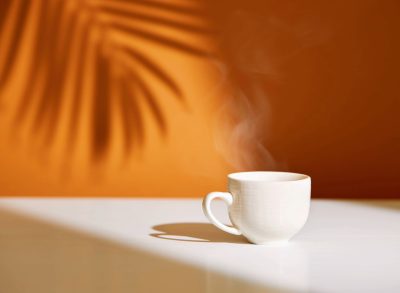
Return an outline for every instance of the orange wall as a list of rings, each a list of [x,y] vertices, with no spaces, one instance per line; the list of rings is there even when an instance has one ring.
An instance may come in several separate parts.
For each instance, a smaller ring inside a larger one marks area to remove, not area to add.
[[[214,48],[200,4],[145,4],[114,1],[107,7],[94,3],[83,6],[84,1],[16,1],[10,1],[1,36],[0,69],[4,79],[8,60],[14,56],[13,65],[1,87],[0,160],[0,195],[85,196],[201,196],[210,190],[225,188],[225,175],[230,169],[214,147],[214,109],[219,102],[214,92],[216,78],[207,56]],[[16,47],[12,47],[18,25],[23,28]],[[68,34],[69,20],[78,24]],[[25,9],[27,17],[22,21],[18,14]],[[40,87],[43,83],[45,89],[40,93]],[[82,110],[77,111],[75,101]],[[148,89],[143,91],[143,83]],[[31,2],[29,7],[23,6]]]
[[[287,170],[311,174],[315,197],[400,197],[400,119],[400,92],[398,84],[400,22],[396,13],[400,7],[397,1],[216,1],[104,1],[14,0],[3,1],[0,16],[0,195],[88,196],[201,196],[210,190],[225,189],[225,174],[238,170]]]
[[[251,0],[247,1],[208,1],[214,25],[222,30],[221,49],[224,53],[225,61],[231,69],[231,77],[237,87],[252,101],[258,113],[263,109],[264,121],[255,124],[264,132],[258,136],[263,145],[273,156],[277,168],[310,174],[313,179],[314,196],[335,197],[400,198],[400,90],[399,86],[400,50],[400,19],[398,15],[400,2],[387,0],[345,1],[260,1]],[[268,163],[258,168],[268,168]]]

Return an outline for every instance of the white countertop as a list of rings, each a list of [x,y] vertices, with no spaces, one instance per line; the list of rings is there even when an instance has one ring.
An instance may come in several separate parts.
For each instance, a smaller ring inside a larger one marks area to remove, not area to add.
[[[243,238],[227,234],[210,225],[201,212],[201,200],[153,199],[56,199],[0,198],[0,293],[49,293],[158,292],[308,292],[400,292],[400,201],[359,201],[313,200],[309,219],[303,230],[286,246],[276,247],[258,246],[246,243]],[[224,204],[216,202],[215,213],[228,223]]]

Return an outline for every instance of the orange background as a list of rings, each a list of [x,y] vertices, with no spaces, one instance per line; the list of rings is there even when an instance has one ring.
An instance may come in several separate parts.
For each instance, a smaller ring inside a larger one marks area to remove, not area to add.
[[[32,196],[203,196],[207,191],[224,189],[226,173],[241,170],[284,170],[310,174],[313,179],[313,197],[400,198],[400,136],[399,41],[400,21],[397,16],[400,6],[397,1],[222,1],[103,1],[15,0],[2,2],[0,17],[0,194]],[[146,91],[135,86],[141,82],[152,92],[154,102],[150,103]],[[121,90],[121,79],[133,90],[130,94]],[[127,52],[144,55],[145,61]],[[80,105],[80,111],[76,112],[74,101]]]

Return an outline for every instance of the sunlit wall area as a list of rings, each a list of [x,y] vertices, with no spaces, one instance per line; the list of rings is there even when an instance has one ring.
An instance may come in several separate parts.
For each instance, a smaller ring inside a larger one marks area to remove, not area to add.
[[[201,196],[209,191],[225,189],[227,172],[250,170],[275,170],[307,173],[313,178],[313,197],[400,197],[400,119],[400,91],[398,87],[400,60],[400,26],[398,1],[276,1],[272,0],[228,1],[70,0],[3,0],[0,11],[0,195],[49,196],[147,196],[168,197]]]
[[[138,1],[17,1],[3,1],[0,54],[1,96],[0,192],[4,195],[123,196],[188,196],[201,195],[210,189],[224,188],[224,176],[230,168],[215,148],[214,137],[215,112],[219,102],[216,83],[218,71],[214,62],[216,51],[211,37],[212,29],[205,18],[203,5],[197,3]]]

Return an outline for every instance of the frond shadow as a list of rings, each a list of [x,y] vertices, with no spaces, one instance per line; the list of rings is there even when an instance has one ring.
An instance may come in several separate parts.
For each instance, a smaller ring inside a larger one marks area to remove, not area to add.
[[[146,125],[144,117],[146,107],[163,138],[167,133],[167,120],[149,77],[176,97],[176,101],[184,105],[184,98],[182,90],[172,73],[161,65],[153,55],[138,48],[131,44],[125,44],[112,37],[116,33],[126,34],[130,39],[149,42],[159,50],[171,49],[181,53],[198,57],[211,57],[212,53],[190,44],[182,37],[172,37],[159,32],[156,27],[163,26],[188,34],[209,34],[211,30],[189,19],[202,17],[201,9],[153,1],[125,1],[121,0],[89,2],[83,1],[39,0],[34,2],[28,0],[2,1],[0,15],[0,41],[6,33],[12,37],[0,52],[3,61],[0,65],[0,99],[3,90],[12,79],[12,70],[18,60],[20,48],[25,45],[27,27],[33,24],[34,38],[30,54],[29,62],[26,66],[27,78],[14,115],[14,126],[28,125],[31,133],[40,138],[45,148],[50,148],[59,134],[63,115],[67,116],[66,153],[72,153],[77,144],[78,133],[83,130],[83,121],[89,116],[90,153],[93,162],[105,159],[112,144],[115,117],[120,118],[125,152],[127,156],[135,148],[143,147],[146,140]],[[152,14],[152,10],[173,13],[173,17]],[[148,12],[137,11],[138,7],[150,8]],[[145,29],[134,22],[145,24]]]

